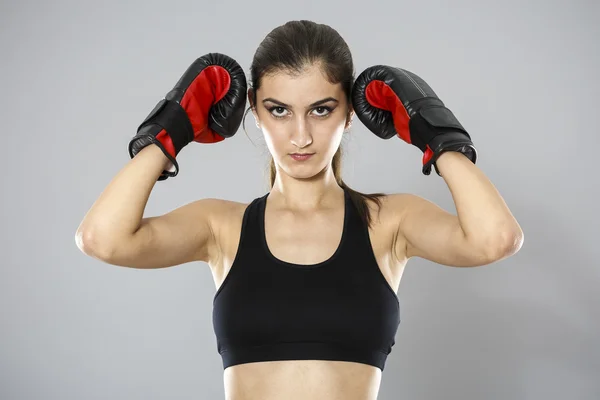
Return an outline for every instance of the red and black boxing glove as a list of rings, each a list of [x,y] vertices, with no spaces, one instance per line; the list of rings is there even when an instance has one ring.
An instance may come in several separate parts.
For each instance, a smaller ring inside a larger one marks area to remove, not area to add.
[[[385,140],[397,135],[406,142],[419,148],[424,153],[422,161],[422,173],[429,176],[433,164],[437,174],[441,176],[434,161],[445,151],[455,151],[463,153],[475,164],[477,153],[470,136],[451,111],[444,104],[426,82],[414,73],[398,68],[382,65],[377,65],[368,68],[359,75],[354,84],[352,94],[353,107],[359,120],[372,132]]]
[[[209,53],[199,58],[188,68],[172,90],[155,107],[138,128],[137,133],[128,144],[131,159],[145,147],[151,144],[156,144],[173,164],[175,171],[165,170],[157,180],[163,180],[178,175],[179,167],[176,157],[183,147],[193,141],[204,143],[216,143],[233,136],[237,131],[242,121],[246,102],[247,81],[243,70],[237,62],[228,56],[217,53]]]

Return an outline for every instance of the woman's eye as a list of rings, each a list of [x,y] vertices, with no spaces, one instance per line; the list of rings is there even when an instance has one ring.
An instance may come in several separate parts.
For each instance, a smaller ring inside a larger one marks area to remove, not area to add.
[[[314,109],[314,111],[316,111],[317,116],[322,117],[328,115],[331,111],[332,110],[328,107],[322,106]]]
[[[282,118],[286,117],[288,113],[286,108],[279,106],[274,106],[269,108],[269,112],[276,118]],[[330,107],[322,106],[314,108],[312,111],[312,113],[318,117],[325,117],[329,115],[332,110]]]
[[[277,106],[270,108],[270,112],[276,117],[283,117],[284,115],[285,114],[281,115],[287,110],[283,107]]]

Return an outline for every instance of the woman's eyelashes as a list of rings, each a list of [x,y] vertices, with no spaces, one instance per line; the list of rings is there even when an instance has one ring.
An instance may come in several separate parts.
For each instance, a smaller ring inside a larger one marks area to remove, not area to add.
[[[275,106],[266,107],[273,117],[277,119],[281,119],[288,116],[289,112],[285,107],[275,105]],[[315,116],[318,118],[324,118],[330,115],[334,108],[327,106],[319,106],[312,109],[311,112],[315,112]]]

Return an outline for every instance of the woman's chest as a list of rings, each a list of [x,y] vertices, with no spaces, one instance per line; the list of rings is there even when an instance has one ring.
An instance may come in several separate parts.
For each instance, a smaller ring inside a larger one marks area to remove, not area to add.
[[[293,264],[298,267],[320,264],[332,258],[341,247],[344,232],[343,214],[318,215],[307,218],[296,218],[275,213],[264,215],[264,230],[255,234],[263,236],[256,239],[264,244],[263,249],[267,254],[284,263]],[[385,212],[383,217],[379,219],[372,215],[372,224],[368,231],[368,239],[360,245],[371,247],[379,269],[392,290],[397,294],[405,263],[399,261],[394,255],[395,230],[393,221],[385,217]],[[230,271],[239,249],[244,211],[248,205],[240,203],[220,224],[217,237],[219,249],[219,258],[210,265],[216,290],[220,288]]]

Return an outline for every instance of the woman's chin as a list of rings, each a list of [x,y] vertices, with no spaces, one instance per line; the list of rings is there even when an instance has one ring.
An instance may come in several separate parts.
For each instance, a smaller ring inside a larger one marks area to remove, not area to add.
[[[324,173],[326,169],[326,165],[322,166],[315,164],[310,164],[292,165],[288,164],[285,169],[286,174],[291,177],[297,179],[308,179],[316,177]]]

